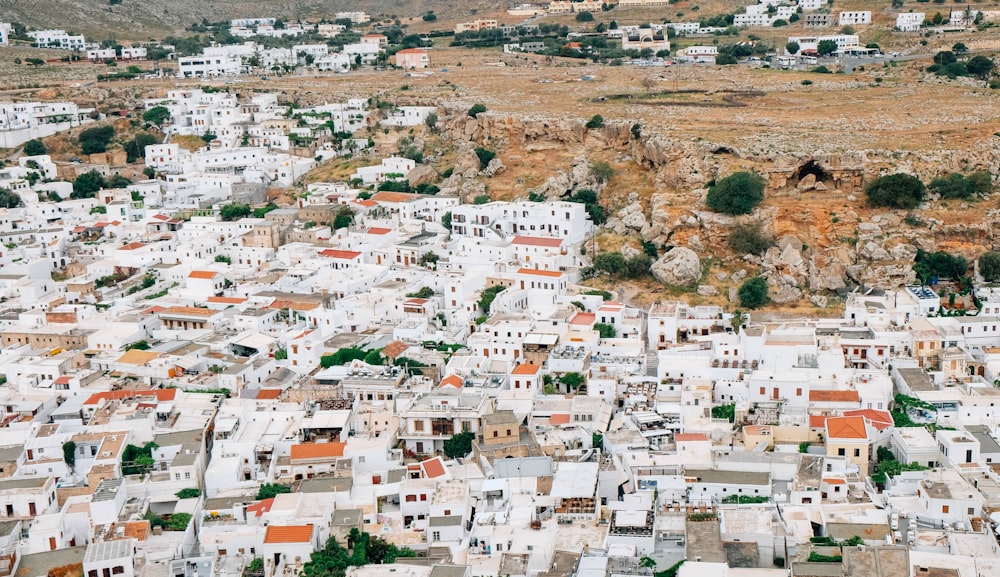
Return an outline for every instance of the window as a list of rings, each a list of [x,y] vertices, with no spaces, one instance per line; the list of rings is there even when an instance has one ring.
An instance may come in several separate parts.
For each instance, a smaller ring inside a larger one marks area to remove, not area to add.
[[[416,495],[406,495],[405,500],[405,502],[416,502],[417,498]]]
[[[432,532],[432,540],[435,541],[439,541],[441,540],[441,536],[439,531],[436,531]]]
[[[496,438],[498,437],[498,431],[494,430],[493,433],[493,437]]]
[[[420,497],[420,501],[426,501],[427,499],[427,495],[425,494],[421,494]]]
[[[941,510],[942,513],[945,514],[949,513],[949,505],[942,505]]]
[[[421,420],[416,420],[418,421],[414,421],[414,430],[417,431],[423,431],[424,429],[424,422]]]
[[[860,450],[859,448],[855,448],[854,451],[854,457],[860,457]]]
[[[838,456],[844,456],[846,455],[846,451],[845,448],[838,448]]]

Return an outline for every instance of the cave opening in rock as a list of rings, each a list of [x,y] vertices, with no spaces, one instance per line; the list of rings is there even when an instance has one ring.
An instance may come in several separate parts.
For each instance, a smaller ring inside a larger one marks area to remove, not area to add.
[[[795,183],[799,182],[808,175],[814,175],[816,182],[827,182],[832,180],[832,175],[820,167],[815,160],[810,160],[799,167],[793,174],[789,182]]]

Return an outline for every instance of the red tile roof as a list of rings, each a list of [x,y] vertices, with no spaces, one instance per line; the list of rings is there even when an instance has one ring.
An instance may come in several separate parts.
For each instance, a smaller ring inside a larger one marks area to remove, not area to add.
[[[697,433],[688,433],[686,434],[676,434],[674,437],[675,442],[709,441],[707,436],[703,434]]]
[[[858,392],[854,390],[847,390],[843,391],[835,390],[811,390],[809,397],[810,402],[859,402],[860,398]]]
[[[344,250],[331,249],[327,249],[317,253],[321,256],[332,258],[351,260],[356,258],[362,254],[361,252]]]
[[[378,203],[374,201],[369,199],[364,199],[366,200],[358,200],[352,201],[360,205],[368,208],[372,207],[377,206]]]
[[[338,442],[331,442],[329,443],[307,443],[292,445],[290,459],[293,461],[307,459],[322,459],[327,458],[342,457],[346,444]]]
[[[373,227],[366,230],[367,234],[378,235],[384,235],[392,232],[392,229],[388,228],[377,227]]]
[[[823,481],[824,482],[831,485],[841,485],[846,484],[845,479],[837,478],[824,478]]]
[[[570,324],[573,325],[593,325],[596,321],[596,314],[593,313],[579,312],[571,319]]]
[[[826,421],[827,435],[827,439],[867,439],[867,432],[864,417],[831,417]]]
[[[247,506],[247,513],[255,513],[255,517],[261,517],[264,513],[269,512],[274,502],[274,498],[269,498],[254,504]]]
[[[514,368],[511,373],[513,375],[535,375],[540,371],[540,367],[531,363],[524,363]]]
[[[372,196],[371,200],[378,202],[382,202],[395,203],[412,201],[420,198],[420,195],[389,191],[381,191]]]
[[[264,543],[274,544],[289,543],[307,543],[312,540],[313,532],[313,524],[305,525],[281,526],[269,525],[265,534]]]
[[[862,409],[860,410],[846,411],[843,416],[859,416],[868,419],[879,431],[890,426],[894,426],[894,421],[890,413],[886,411],[871,409]]]
[[[153,390],[131,390],[107,391],[92,394],[85,402],[84,405],[96,404],[102,400],[121,400],[131,398],[147,397],[154,396],[159,402],[173,401],[176,396],[177,389],[157,389]]]
[[[199,271],[192,271],[188,276],[188,278],[205,279],[214,279],[219,273],[212,271]]]
[[[147,246],[140,242],[130,243],[123,246],[118,250],[133,250]]]
[[[810,416],[809,419],[810,424],[810,428],[825,428],[827,416]]]
[[[54,384],[69,384],[71,381],[71,377],[66,375],[63,375],[54,380]]]
[[[547,237],[537,237],[517,235],[512,241],[512,244],[518,245],[533,246],[559,248],[563,243],[562,239]]]
[[[564,413],[557,413],[551,415],[549,420],[552,425],[568,424],[570,421],[570,414]]]
[[[283,391],[280,389],[260,389],[256,395],[256,399],[263,400],[278,399]]]
[[[237,297],[224,297],[212,296],[207,298],[207,302],[217,303],[224,304],[240,304],[247,301],[247,298]]]
[[[527,268],[521,268],[517,271],[519,275],[520,274],[539,276],[543,276],[556,278],[564,276],[562,272],[558,271],[539,270]]]
[[[440,386],[441,388],[448,386],[456,388],[463,388],[463,382],[461,378],[456,375],[451,375],[441,380]]]
[[[437,478],[446,475],[446,469],[442,460],[441,457],[435,457],[422,462],[421,461],[421,466],[427,478]]]

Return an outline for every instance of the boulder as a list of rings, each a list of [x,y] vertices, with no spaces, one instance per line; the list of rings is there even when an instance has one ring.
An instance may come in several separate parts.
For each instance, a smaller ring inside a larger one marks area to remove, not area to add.
[[[807,174],[801,179],[797,185],[797,189],[801,191],[805,191],[814,188],[816,184],[816,178],[814,174]]]
[[[708,297],[712,296],[716,296],[720,293],[717,287],[710,285],[699,285],[696,291],[698,295]]]
[[[482,171],[485,176],[492,177],[502,173],[506,170],[506,166],[504,165],[499,157],[494,157],[489,163],[486,168]]]
[[[415,186],[426,183],[432,183],[437,179],[438,175],[434,168],[425,164],[418,164],[406,174],[407,178],[412,186]]]
[[[811,303],[820,308],[825,308],[828,304],[828,298],[822,295],[812,295],[809,299]]]
[[[630,259],[640,254],[642,254],[642,250],[635,248],[628,244],[624,244],[620,250],[621,253],[626,259]]]
[[[656,279],[663,283],[673,285],[690,285],[695,283],[700,279],[702,271],[700,259],[694,251],[685,247],[676,247],[659,258],[651,267],[651,272]]]

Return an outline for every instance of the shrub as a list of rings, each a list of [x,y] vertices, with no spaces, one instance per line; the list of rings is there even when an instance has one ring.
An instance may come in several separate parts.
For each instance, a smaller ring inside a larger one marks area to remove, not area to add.
[[[473,202],[474,205],[481,205],[489,203],[492,199],[486,194],[481,194],[474,197]]]
[[[763,200],[765,181],[759,174],[747,172],[737,172],[718,181],[714,186],[710,187],[706,200],[707,206],[717,212],[733,215],[748,214]]]
[[[925,283],[933,277],[948,278],[959,280],[967,273],[969,266],[967,259],[958,255],[952,255],[942,251],[931,253],[918,249],[913,268],[919,278]]]
[[[492,160],[496,157],[496,153],[493,151],[483,147],[476,147],[475,151],[480,163],[480,169],[486,168]]]
[[[176,493],[175,492],[175,496],[180,499],[195,498],[201,496],[201,490],[197,488],[185,488]]]
[[[602,116],[597,113],[588,120],[586,124],[586,128],[591,129],[595,129],[600,128],[604,126],[604,120]]]
[[[93,198],[96,192],[105,186],[106,183],[104,178],[98,171],[90,171],[77,177],[73,183],[73,191],[70,198],[76,199],[89,198]]]
[[[27,156],[35,156],[47,154],[47,150],[43,142],[39,139],[34,139],[25,143],[23,152]]]
[[[115,133],[115,128],[109,125],[84,130],[80,134],[78,140],[82,150],[83,154],[91,154],[102,153],[106,151],[108,146],[114,137]]]
[[[752,309],[764,306],[770,302],[770,298],[768,294],[768,286],[766,280],[762,277],[758,276],[746,280],[740,287],[738,291],[738,295],[741,306]]]
[[[220,216],[222,220],[227,222],[234,221],[250,216],[252,211],[249,205],[240,203],[231,203],[222,206],[220,210]]]
[[[978,258],[978,272],[986,282],[996,282],[1000,281],[1000,252],[991,250],[984,253]]]
[[[600,183],[606,183],[612,179],[615,173],[614,168],[609,163],[601,161],[595,161],[590,164],[591,175]]]
[[[617,332],[615,326],[610,324],[600,323],[595,323],[593,328],[599,333],[600,338],[614,338],[617,336]]]
[[[914,209],[924,200],[925,188],[922,182],[918,178],[907,174],[897,173],[877,178],[866,187],[866,194],[870,205],[874,207],[885,207],[905,209]]]
[[[171,118],[171,113],[166,107],[160,106],[156,106],[144,112],[142,116],[143,120],[155,126],[160,127]]]
[[[486,106],[480,103],[475,103],[468,111],[468,116],[476,119],[478,115],[487,111]]]
[[[750,222],[737,223],[732,228],[727,241],[728,246],[735,252],[740,255],[749,254],[762,255],[769,248],[774,245],[774,239],[765,230],[763,221],[759,220],[755,220]]]
[[[463,432],[455,434],[450,438],[444,441],[443,448],[445,455],[450,459],[462,458],[469,454],[472,450],[472,442],[475,438],[475,434],[471,432]]]
[[[262,500],[272,498],[280,494],[291,493],[291,488],[285,485],[279,484],[263,484],[258,490],[256,497],[257,500]]]
[[[594,17],[592,13],[588,11],[581,11],[576,14],[575,19],[578,22],[590,22],[594,21]]]
[[[18,194],[5,188],[0,188],[0,208],[16,208],[22,205],[22,200]]]

